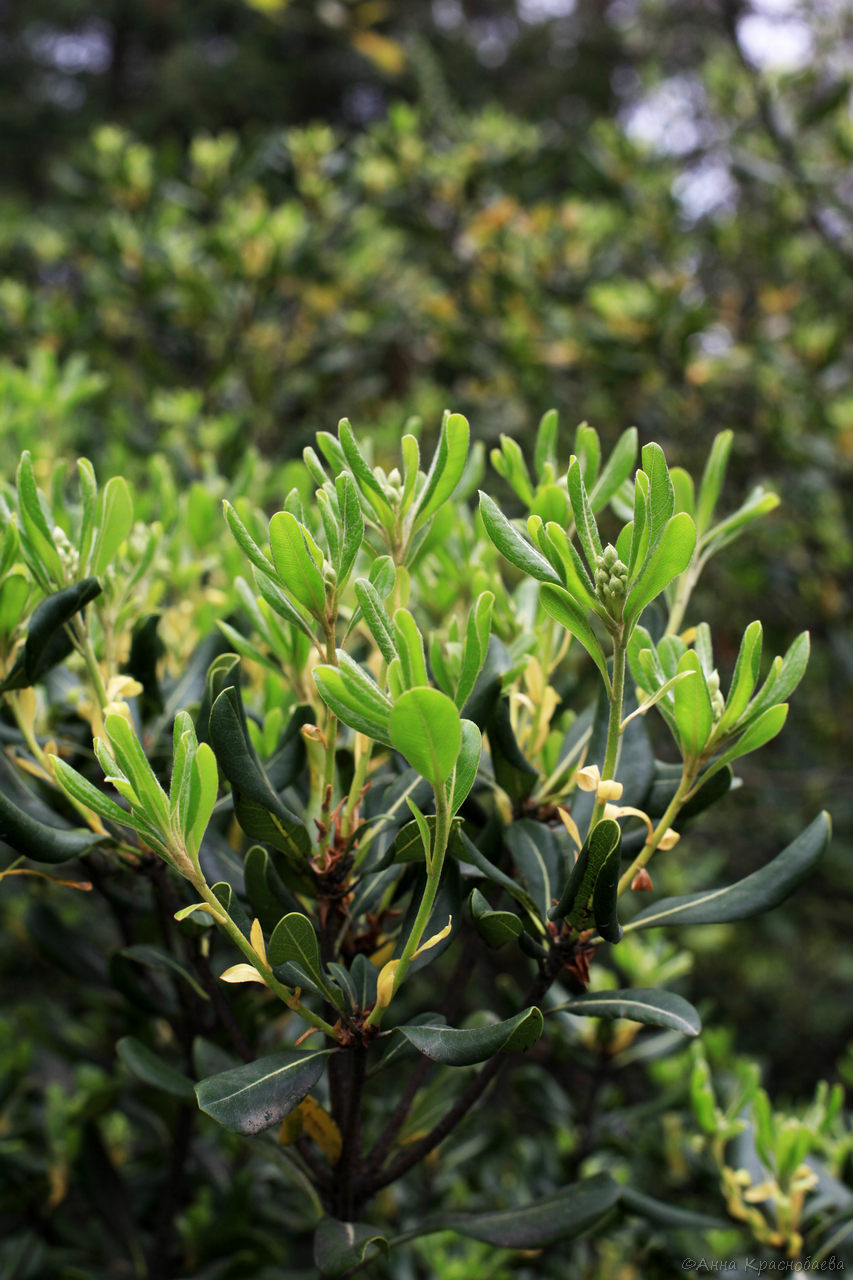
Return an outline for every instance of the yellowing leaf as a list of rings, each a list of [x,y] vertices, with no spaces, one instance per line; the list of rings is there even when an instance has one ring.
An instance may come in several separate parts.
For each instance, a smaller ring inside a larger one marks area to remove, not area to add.
[[[283,1146],[291,1145],[301,1136],[303,1128],[302,1117],[302,1109],[300,1105],[284,1117],[279,1130],[278,1141]]]
[[[396,959],[390,961],[384,965],[377,978],[377,996],[376,1003],[378,1008],[384,1008],[389,1005],[394,993],[394,985],[396,974],[400,961]]]
[[[355,48],[385,74],[393,76],[398,75],[403,71],[406,63],[406,54],[401,45],[385,36],[372,31],[360,31],[352,33],[351,42]]]
[[[234,983],[256,982],[265,985],[263,979],[258,972],[253,966],[246,963],[239,963],[229,968],[220,975],[220,979],[225,982]]]
[[[250,941],[254,951],[266,965],[267,962],[266,951],[262,927],[259,920],[256,917],[253,921],[250,932]]]
[[[452,915],[446,926],[440,931],[425,942],[421,944],[413,954],[412,959],[413,959],[432,948],[445,938],[450,933],[452,926]]]
[[[326,1156],[330,1165],[334,1167],[339,1161],[342,1150],[342,1136],[337,1124],[332,1117],[313,1096],[307,1095],[299,1107],[303,1130],[320,1148]]]

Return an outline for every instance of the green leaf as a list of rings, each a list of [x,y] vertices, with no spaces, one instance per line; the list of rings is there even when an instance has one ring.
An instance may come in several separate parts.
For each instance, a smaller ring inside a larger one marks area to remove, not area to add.
[[[101,593],[101,586],[96,578],[90,577],[50,595],[37,606],[32,615],[23,651],[0,688],[0,692],[32,686],[48,671],[63,661],[72,651],[74,644],[64,628],[74,616]]]
[[[547,612],[579,641],[595,663],[608,688],[609,676],[605,654],[582,609],[567,591],[560,587],[547,584],[541,588],[541,601]]]
[[[113,476],[107,483],[101,495],[99,522],[99,527],[94,547],[93,572],[97,575],[104,574],[121,544],[128,536],[133,526],[134,506],[130,490],[123,476]]]
[[[35,861],[54,864],[60,863],[85,854],[105,837],[85,830],[54,827],[40,821],[21,809],[8,798],[4,791],[0,789],[0,838],[17,852]]]
[[[454,700],[460,712],[472,691],[487,654],[491,622],[491,614],[495,597],[492,591],[483,591],[469,610],[461,660],[459,677]]]
[[[543,920],[547,919],[555,897],[562,870],[561,854],[553,832],[545,825],[532,819],[521,818],[514,821],[506,828],[505,839],[516,866],[538,907]]]
[[[642,469],[649,479],[648,512],[649,539],[647,555],[654,552],[673,514],[674,508],[674,491],[663,451],[658,444],[651,442],[642,448]]]
[[[387,1255],[389,1247],[388,1241],[377,1228],[367,1224],[344,1222],[328,1217],[323,1219],[317,1228],[314,1239],[314,1263],[323,1277],[346,1277],[381,1250]]]
[[[675,512],[685,512],[695,519],[695,492],[693,480],[689,473],[680,467],[672,467],[670,471],[670,478],[673,484],[675,503]]]
[[[340,419],[339,428],[340,448],[362,494],[371,505],[384,526],[388,526],[393,520],[393,513],[381,486],[368,465],[360,451],[351,426],[347,419]]]
[[[397,834],[392,846],[393,861],[401,863],[424,862],[427,855],[425,851],[431,849],[436,820],[435,815],[424,815],[414,806],[420,816],[402,826]],[[459,824],[462,819],[454,819],[454,827]]]
[[[10,637],[22,618],[30,592],[30,581],[23,573],[13,572],[6,577],[0,584],[0,632],[6,637]]]
[[[586,422],[582,422],[577,426],[575,435],[574,450],[580,465],[580,470],[584,485],[589,490],[594,484],[599,470],[601,454],[601,447],[598,432]]]
[[[269,529],[270,543],[274,562],[280,581],[293,596],[316,617],[322,621],[325,614],[325,590],[322,573],[309,552],[304,529],[289,511],[280,511],[271,518]]]
[[[195,813],[184,834],[190,853],[194,856],[198,851],[217,800],[219,781],[215,753],[207,743],[200,743],[197,749],[193,763],[198,789]]]
[[[294,1050],[268,1056],[207,1078],[196,1085],[195,1090],[199,1108],[232,1132],[252,1136],[278,1123],[298,1105],[322,1075],[329,1050],[299,1051]]]
[[[402,668],[403,677],[406,688],[427,687],[429,683],[426,668],[423,639],[412,614],[407,609],[396,609],[393,621],[396,639],[396,646]]]
[[[509,876],[491,862],[461,829],[458,841],[452,842],[448,848],[451,855],[477,868],[486,879],[502,888],[521,905],[532,918],[539,918],[539,911],[531,894],[516,880]]]
[[[614,945],[622,939],[623,931],[618,916],[617,909],[621,859],[621,839],[616,839],[610,852],[603,861],[595,881],[592,902],[595,925],[600,936]],[[613,838],[612,830],[609,838]]]
[[[192,1101],[194,1097],[193,1082],[184,1074],[162,1061],[160,1057],[140,1041],[132,1036],[125,1036],[117,1042],[116,1049],[117,1055],[128,1070],[139,1079],[149,1086],[177,1097],[185,1101]]]
[[[581,471],[581,465],[577,458],[572,458],[567,474],[568,490],[579,540],[589,567],[590,572],[594,573],[603,551],[599,534]]]
[[[414,528],[418,528],[426,522],[452,494],[464,472],[468,449],[469,435],[469,424],[461,414],[449,414],[442,425],[439,442],[422,492],[415,508]]]
[[[621,434],[608,460],[594,484],[589,495],[590,507],[596,513],[605,506],[629,476],[636,457],[638,438],[638,433],[636,427],[631,427]]]
[[[266,577],[271,577],[274,573],[274,567],[269,559],[253,539],[238,515],[235,509],[227,500],[223,500],[223,508],[226,520],[236,541],[253,565]]]
[[[734,436],[732,430],[726,430],[717,434],[713,442],[701,479],[696,506],[696,526],[700,537],[708,529],[723,485]]]
[[[494,910],[480,891],[474,887],[469,898],[469,908],[477,931],[491,949],[497,949],[518,938],[523,930],[522,920],[513,912]]]
[[[132,726],[122,714],[112,713],[105,717],[105,728],[115,757],[122,771],[130,782],[148,819],[164,831],[169,831],[170,815],[168,798],[159,783]]]
[[[496,547],[508,561],[523,572],[541,581],[561,586],[562,582],[558,574],[546,559],[521,536],[492,499],[481,491],[480,496],[480,511],[487,534]]]
[[[646,908],[625,927],[625,931],[666,925],[727,923],[747,919],[773,909],[791,895],[807,877],[827,847],[831,831],[829,815],[823,812],[789,845],[768,864],[732,885],[663,900]]]
[[[543,1026],[542,1012],[534,1006],[504,1021],[487,1026],[467,1029],[457,1029],[439,1024],[408,1025],[397,1029],[420,1053],[434,1061],[451,1066],[468,1066],[485,1061],[498,1053],[526,1052],[540,1037]]]
[[[785,723],[788,711],[788,704],[782,704],[770,708],[764,712],[743,731],[734,743],[714,759],[707,772],[706,777],[716,772],[737,759],[758,749],[778,735]]]
[[[798,686],[806,670],[810,652],[810,638],[808,632],[803,632],[797,637],[783,657],[775,659],[769,674],[754,700],[747,709],[747,716],[750,721],[766,708],[786,701]]]
[[[404,487],[399,509],[404,515],[409,509],[415,493],[420,465],[420,453],[417,438],[409,433],[402,437],[401,444],[401,451],[403,459]]]
[[[314,682],[321,698],[332,713],[358,733],[364,733],[376,741],[391,747],[391,732],[388,727],[389,715],[386,709],[378,707],[377,701],[362,689],[361,683],[344,676],[340,667],[320,666],[314,668]]]
[[[280,799],[273,789],[249,738],[239,689],[229,684],[216,698],[210,713],[210,738],[219,768],[231,786],[235,813],[243,829],[250,837],[271,843],[301,864],[310,851],[310,839],[304,824]]]
[[[615,991],[588,992],[551,1008],[548,1012],[563,1011],[580,1016],[590,1016],[613,1019],[620,1018],[651,1025],[675,1029],[689,1036],[697,1036],[701,1030],[701,1022],[698,1014],[690,1003],[675,993],[657,989],[629,988]]]
[[[745,710],[755,688],[759,676],[763,631],[761,622],[757,620],[749,624],[743,635],[723,714],[716,728],[716,733],[720,734],[736,723]]]
[[[394,633],[391,622],[381,597],[371,582],[363,578],[358,578],[354,584],[356,596],[366,623],[385,661],[390,664],[397,655]]]
[[[176,974],[187,983],[201,1000],[209,1001],[210,997],[186,966],[182,964],[169,952],[157,946],[141,944],[124,947],[117,954],[149,967],[166,970]]]
[[[125,826],[133,826],[131,815],[55,754],[50,757],[56,779],[63,791],[73,799],[82,804],[104,819]]]
[[[627,1212],[636,1213],[652,1222],[668,1227],[689,1231],[727,1230],[731,1227],[730,1221],[685,1209],[667,1202],[663,1202],[639,1192],[624,1184],[621,1189],[621,1207]]]
[[[462,728],[458,710],[451,699],[436,689],[428,688],[416,688],[404,692],[396,701],[389,717],[389,730],[392,746],[404,756],[410,764],[437,789],[446,779],[456,763],[462,742]]]
[[[589,906],[601,871],[621,843],[621,830],[617,822],[609,817],[600,820],[592,830],[579,854],[559,901],[549,913],[552,919],[566,918],[577,930],[585,927]]]
[[[482,752],[482,736],[478,726],[468,719],[461,719],[461,745],[455,766],[447,785],[450,790],[451,812],[456,813],[470,793],[476,779]]]
[[[342,536],[340,557],[336,565],[337,575],[337,584],[339,589],[347,582],[356,560],[364,538],[364,522],[358,497],[352,478],[346,473],[336,478],[336,491],[342,526]]]
[[[64,574],[58,553],[42,507],[30,452],[25,450],[21,457],[17,473],[17,491],[22,527],[35,561],[34,569],[39,570],[37,575],[43,584],[49,581],[60,584],[64,579]]]
[[[515,1249],[533,1249],[546,1247],[564,1239],[576,1236],[598,1224],[620,1199],[621,1189],[607,1174],[600,1174],[565,1187],[540,1202],[519,1208],[483,1214],[444,1214],[436,1224],[436,1229],[446,1228],[497,1247]]]
[[[318,939],[312,923],[304,914],[293,912],[284,916],[274,928],[267,945],[267,959],[273,967],[290,963],[298,964],[332,1003],[341,1008],[340,994],[332,985],[326,976],[321,963]]]
[[[690,562],[696,542],[696,529],[690,516],[683,512],[671,517],[664,529],[655,550],[651,554],[629,594],[625,606],[625,618],[630,619],[639,617],[646,605],[662,592],[669,583],[686,569]]]
[[[296,628],[309,639],[314,639],[312,630],[305,618],[273,580],[271,576],[264,573],[256,572],[254,576],[258,591],[274,613],[283,620]],[[267,573],[273,572],[271,564]]]
[[[744,503],[733,513],[708,531],[702,542],[711,547],[714,553],[735,540],[747,525],[776,508],[780,501],[779,496],[759,485],[748,496]]]
[[[713,724],[713,713],[706,681],[698,654],[693,650],[687,650],[679,661],[676,674],[686,676],[673,686],[674,714],[678,729],[679,744],[685,760],[697,759],[702,753],[711,735]]]
[[[540,484],[546,481],[546,469],[549,465],[552,470],[556,470],[556,450],[559,420],[558,414],[555,409],[549,409],[541,418],[537,431],[534,453],[534,467]]]
[[[565,577],[565,588],[573,598],[576,604],[583,609],[599,610],[600,606],[594,591],[593,584],[578,554],[564,529],[553,521],[544,526],[548,540],[562,563]]]

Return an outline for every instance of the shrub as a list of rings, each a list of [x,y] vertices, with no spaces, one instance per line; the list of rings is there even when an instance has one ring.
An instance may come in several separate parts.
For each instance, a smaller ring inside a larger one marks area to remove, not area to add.
[[[743,1247],[798,1259],[807,1244],[828,1256],[849,1226],[850,1200],[837,1178],[852,1147],[839,1089],[822,1088],[803,1117],[774,1113],[757,1073],[719,1034],[706,1036],[717,1085],[704,1055],[683,1045],[700,1034],[700,1014],[676,989],[691,963],[667,931],[744,921],[796,894],[830,836],[825,813],[758,870],[719,887],[683,858],[689,826],[730,793],[736,762],[778,735],[809,655],[805,632],[762,674],[762,623],[749,623],[730,676],[721,680],[707,623],[685,624],[703,565],[778,501],[761,488],[729,515],[718,511],[732,435],[716,437],[699,484],[647,443],[636,471],[637,432],[626,431],[606,459],[594,429],[578,427],[567,472],[558,466],[558,418],[550,412],[538,428],[531,471],[518,445],[506,436],[491,460],[529,513],[525,529],[486,494],[471,502],[484,470],[462,415],[447,414],[426,472],[415,436],[404,435],[397,467],[374,466],[346,420],[303,455],[310,484],[292,487],[269,522],[251,498],[265,489],[248,469],[216,513],[220,481],[135,493],[121,475],[99,488],[91,463],[79,461],[76,486],[58,469],[41,490],[27,452],[4,502],[0,630],[6,741],[0,814],[12,861],[2,875],[34,877],[33,901],[22,923],[15,894],[9,912],[16,947],[56,966],[55,990],[37,989],[6,1059],[12,1179],[0,1205],[9,1228],[5,1262],[28,1256],[29,1275],[178,1275],[302,1275],[311,1255],[323,1275],[344,1275],[423,1235],[444,1232],[435,1248],[452,1268],[459,1236],[514,1252],[517,1274],[554,1274],[593,1251],[597,1275],[615,1275],[619,1250],[654,1260],[706,1237],[709,1252]],[[465,1157],[481,1159],[463,1189],[454,1178]],[[81,1230],[80,1197],[94,1207],[95,1226]]]

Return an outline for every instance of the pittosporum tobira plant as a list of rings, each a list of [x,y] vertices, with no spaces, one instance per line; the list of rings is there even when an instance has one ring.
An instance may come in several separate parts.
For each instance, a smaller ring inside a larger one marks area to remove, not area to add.
[[[731,678],[721,680],[706,623],[685,624],[695,583],[708,559],[778,501],[761,489],[726,517],[717,512],[732,434],[717,436],[698,487],[649,443],[636,470],[637,432],[627,431],[604,462],[597,433],[579,426],[566,472],[558,466],[558,418],[549,413],[537,432],[532,478],[518,444],[504,437],[491,460],[529,513],[525,525],[486,492],[469,502],[484,469],[463,417],[448,413],[426,472],[414,434],[403,435],[398,467],[374,466],[346,420],[303,455],[315,496],[293,488],[269,522],[244,493],[223,504],[228,543],[216,543],[214,501],[203,485],[174,500],[172,528],[134,523],[134,495],[120,477],[101,488],[83,459],[75,497],[58,477],[46,499],[27,453],[2,508],[6,533],[0,551],[0,688],[18,734],[0,795],[3,840],[23,858],[51,864],[82,857],[113,902],[112,876],[151,881],[165,933],[158,944],[128,942],[119,956],[171,970],[186,999],[214,1000],[189,1058],[155,1051],[139,1028],[117,1046],[127,1070],[241,1136],[277,1133],[277,1149],[314,1213],[316,1265],[324,1276],[345,1275],[401,1238],[448,1229],[500,1247],[541,1248],[637,1214],[670,1226],[669,1207],[627,1183],[624,1162],[605,1150],[535,1205],[388,1223],[375,1200],[444,1144],[497,1078],[526,1054],[544,1069],[591,1027],[664,1028],[667,1054],[701,1030],[697,1010],[665,984],[678,974],[642,930],[741,921],[778,905],[797,889],[828,843],[829,819],[821,814],[780,854],[735,883],[649,901],[654,854],[684,846],[688,824],[732,788],[735,762],[778,735],[809,655],[805,633],[761,676],[761,622],[747,626]],[[761,1161],[787,1207],[777,1220],[755,1219],[759,1239],[800,1245],[806,1152],[818,1139],[787,1144],[751,1079]],[[721,1119],[698,1057],[692,1089],[734,1222],[749,1221],[749,1182],[725,1163],[738,1109]],[[654,707],[672,738],[678,764],[657,760],[645,719]],[[487,989],[464,986],[481,948],[491,977]],[[51,740],[51,704],[76,707],[76,730],[67,717]],[[599,687],[590,707],[573,705],[593,674]],[[199,615],[211,620],[207,635],[191,633]],[[708,1227],[689,1212],[676,1226]]]

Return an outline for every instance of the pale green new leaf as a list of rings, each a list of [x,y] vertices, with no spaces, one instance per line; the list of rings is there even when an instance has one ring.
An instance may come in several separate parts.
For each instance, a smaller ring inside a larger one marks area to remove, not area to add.
[[[93,554],[93,572],[97,575],[102,575],[110,564],[121,544],[128,536],[133,526],[134,510],[132,495],[125,479],[120,476],[113,476],[107,483],[101,495],[98,531]]]
[[[463,474],[467,457],[469,437],[469,424],[461,414],[449,414],[443,423],[439,442],[423,489],[415,506],[414,528],[420,527],[450,498]]]
[[[462,728],[458,710],[452,700],[438,690],[430,688],[415,688],[405,692],[397,699],[389,718],[389,728],[392,746],[403,755],[413,767],[437,789],[441,786],[455,765],[462,743]]]
[[[290,512],[280,511],[271,518],[269,529],[270,543],[275,565],[280,581],[291,594],[318,619],[323,619],[325,612],[325,590],[322,573],[309,552],[304,529]]]
[[[639,617],[645,607],[663,591],[670,582],[688,567],[695,547],[696,531],[690,516],[683,512],[670,517],[655,549],[647,560],[641,573],[629,594],[625,606],[625,617],[630,620]]]

